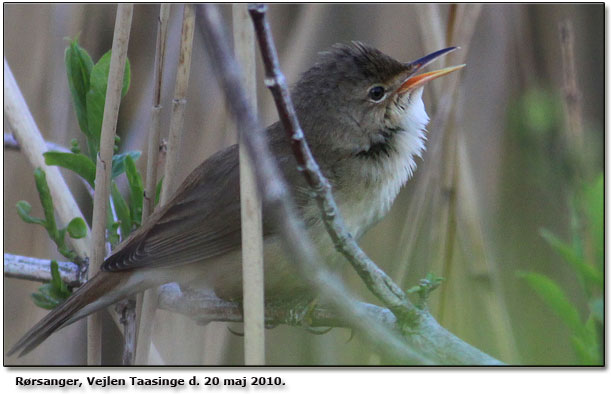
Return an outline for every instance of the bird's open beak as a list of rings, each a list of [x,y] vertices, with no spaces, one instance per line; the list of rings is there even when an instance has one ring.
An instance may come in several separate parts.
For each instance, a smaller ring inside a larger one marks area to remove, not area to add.
[[[449,47],[427,55],[419,59],[408,64],[410,71],[410,75],[402,84],[397,91],[398,95],[421,86],[433,80],[465,67],[465,64],[445,68],[418,75],[413,75],[423,67],[430,63],[437,58],[448,53],[458,49],[458,47]]]

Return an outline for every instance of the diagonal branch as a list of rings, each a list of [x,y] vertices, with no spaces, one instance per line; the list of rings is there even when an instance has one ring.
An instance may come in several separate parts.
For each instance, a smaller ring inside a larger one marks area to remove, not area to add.
[[[170,283],[160,287],[159,298],[159,308],[188,316],[199,324],[206,324],[212,322],[244,322],[244,312],[241,303],[224,300],[208,293],[192,290],[183,291],[176,283]],[[300,313],[304,310],[298,306],[294,308],[284,305],[277,305],[267,304],[265,310],[265,323],[268,328],[272,328],[278,325],[287,325],[299,327],[305,327]],[[330,308],[317,305],[308,315],[309,320],[307,327],[353,328],[352,324],[340,314]],[[385,324],[390,330],[395,328],[396,318],[389,310],[372,304],[360,303],[360,307],[372,318]]]
[[[493,359],[462,341],[440,327],[428,312],[413,305],[399,286],[392,281],[360,248],[354,239],[346,230],[340,213],[334,201],[329,183],[320,171],[306,143],[296,115],[284,77],[281,72],[270,29],[266,19],[266,7],[262,5],[251,5],[249,9],[254,22],[266,71],[266,84],[273,94],[281,121],[290,140],[294,155],[307,181],[314,192],[326,227],[338,251],[344,255],[368,287],[397,317],[399,327],[404,334],[415,332],[422,336],[429,329],[433,329],[439,336],[437,343],[430,341],[431,349],[425,350],[425,354],[433,350],[433,358],[445,347],[453,347],[470,356],[474,356],[479,362],[490,363],[499,363]],[[461,354],[456,354],[452,362],[461,362]],[[441,342],[445,343],[444,347],[440,347]],[[424,326],[429,326],[426,330]]]
[[[246,100],[241,86],[239,69],[228,48],[218,12],[214,6],[207,5],[198,7],[200,18],[198,25],[204,32],[206,45],[211,55],[215,69],[234,115],[246,147],[251,155],[257,176],[259,189],[270,206],[271,219],[277,224],[286,249],[299,262],[298,267],[307,282],[312,286],[352,325],[361,331],[368,342],[380,347],[397,362],[457,364],[500,364],[500,362],[471,346],[450,333],[442,327],[424,310],[420,310],[400,299],[401,290],[394,297],[400,301],[396,308],[410,311],[418,320],[405,319],[407,323],[399,324],[400,337],[397,332],[368,315],[366,310],[352,298],[340,281],[322,265],[318,263],[319,257],[304,228],[303,224],[296,216],[294,205],[267,146],[263,132]],[[383,280],[388,277],[378,269],[366,272],[373,280],[390,287],[381,290],[391,292],[392,287]],[[256,12],[264,12],[264,7],[257,7]],[[313,174],[323,180],[322,175]],[[292,110],[284,108],[287,113]],[[392,300],[393,295],[387,295]]]
[[[346,229],[343,219],[333,197],[330,184],[321,172],[306,142],[295,112],[285,79],[280,69],[277,55],[266,16],[266,5],[250,5],[249,10],[253,19],[260,46],[266,73],[265,83],[272,92],[280,118],[291,144],[292,149],[301,170],[309,185],[316,194],[316,198],[326,227],[338,251],[344,255],[371,291],[395,313],[404,316],[412,315],[417,311],[400,287],[393,282],[360,248],[352,236]]]
[[[282,237],[287,252],[298,260],[297,267],[303,274],[305,280],[336,307],[339,312],[365,333],[365,337],[376,346],[380,347],[395,359],[403,363],[428,363],[432,361],[416,353],[396,334],[369,317],[349,295],[345,288],[329,270],[318,264],[318,255],[305,230],[302,222],[298,219],[292,199],[268,148],[263,131],[245,97],[238,66],[231,54],[218,10],[212,5],[198,6],[198,27],[203,31],[206,45],[212,59],[215,72],[220,81],[233,114],[241,137],[252,159],[261,195],[269,203],[271,220],[278,225],[278,232]]]
[[[46,165],[43,155],[48,149],[14,77],[6,59],[4,59],[4,112],[7,121],[23,153],[34,168],[40,167],[45,171],[50,191],[59,217],[62,223],[66,224],[76,217],[84,218],[76,202],[58,168]],[[85,238],[79,239],[69,239],[80,259],[85,260],[90,256],[91,235],[89,230]]]

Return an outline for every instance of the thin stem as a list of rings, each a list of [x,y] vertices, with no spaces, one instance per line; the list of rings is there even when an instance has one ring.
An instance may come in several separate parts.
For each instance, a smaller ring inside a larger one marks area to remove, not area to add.
[[[440,49],[446,46],[447,43],[444,40],[444,30],[440,14],[440,4],[430,3],[432,4],[418,4],[414,5],[418,15],[418,22],[421,33],[421,38],[423,42],[423,47],[428,50],[436,49]],[[431,89],[433,93],[431,101],[434,101],[441,96],[440,85],[438,84],[433,84]],[[441,68],[444,68],[446,58],[444,57],[438,59]]]
[[[143,203],[142,221],[144,222],[150,215],[153,210],[156,190],[158,161],[160,144],[160,125],[159,118],[162,107],[161,102],[161,96],[163,76],[165,61],[166,44],[169,18],[171,5],[167,4],[161,4],[158,22],[154,72],[153,93],[153,99],[151,115],[151,125],[149,131],[145,196]]]
[[[164,205],[175,191],[178,181],[176,171],[179,157],[180,143],[182,135],[186,102],[186,95],[190,72],[195,20],[194,4],[185,4],[183,10],[183,18],[181,36],[180,49],[170,124],[166,162],[160,201],[160,206]],[[138,341],[136,353],[136,364],[143,365],[147,363],[151,341],[152,329],[157,300],[154,290],[146,290],[142,300],[142,311],[140,318],[138,333]]]
[[[151,115],[151,125],[149,131],[147,163],[145,195],[143,200],[142,223],[144,223],[153,212],[156,194],[157,172],[159,161],[160,139],[160,115],[162,107],[161,102],[161,97],[167,39],[168,24],[171,8],[171,4],[161,4],[158,22],[154,71],[153,94],[153,99]],[[136,328],[138,333],[136,336],[136,345],[133,354],[133,361],[136,362],[137,352],[137,341],[139,337],[145,297],[146,292],[142,292],[137,295],[136,306]],[[155,304],[149,299],[147,301],[147,316],[151,316],[150,306]]]
[[[109,195],[111,179],[111,167],[122,86],[133,10],[133,5],[127,4],[118,4],[113,40],[108,83],[101,131],[100,150],[97,158],[94,201],[93,208],[92,231],[93,240],[91,253],[92,259],[89,273],[91,277],[97,273],[105,258],[106,213]],[[99,365],[101,361],[101,323],[99,314],[95,313],[88,318],[88,365]]]
[[[560,35],[563,75],[564,104],[566,117],[566,139],[570,157],[576,165],[576,170],[579,171],[579,159],[583,153],[582,94],[577,81],[577,75],[575,62],[574,35],[573,25],[569,20],[565,20],[560,25],[559,31]]]
[[[170,124],[170,129],[168,139],[166,161],[163,184],[160,201],[160,205],[164,205],[172,195],[179,183],[176,172],[178,160],[184,121],[184,112],[186,104],[186,96],[190,73],[193,42],[193,37],[195,20],[194,5],[190,4],[185,4],[183,11],[183,19],[181,35],[180,49],[172,109]]]
[[[252,162],[243,143],[240,143],[239,157],[242,246],[244,329],[244,349],[246,365],[265,365],[264,296],[263,242],[262,209]],[[247,4],[233,4],[233,31],[236,59],[242,68],[243,72],[245,90],[249,103],[255,112],[257,107],[256,84],[255,41],[253,26],[248,14]]]

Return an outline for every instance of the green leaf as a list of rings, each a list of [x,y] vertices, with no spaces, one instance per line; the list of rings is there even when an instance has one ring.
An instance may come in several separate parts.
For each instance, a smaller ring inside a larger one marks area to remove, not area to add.
[[[45,217],[45,219],[34,218],[29,215],[31,208],[30,204],[24,201],[17,202],[17,211],[20,217],[25,221],[29,223],[41,224],[46,229],[49,236],[55,243],[60,253],[72,261],[76,256],[75,252],[65,245],[65,237],[66,229],[58,229],[55,220],[53,203],[46,179],[45,172],[38,167],[34,172],[35,180]]]
[[[86,97],[87,107],[87,117],[89,133],[87,141],[89,157],[95,159],[99,150],[101,130],[101,124],[103,117],[105,92],[92,91],[91,88]]]
[[[140,226],[142,217],[142,212],[144,193],[144,188],[141,176],[136,167],[135,162],[132,157],[128,155],[125,159],[125,171],[130,189],[130,209],[132,222],[137,226]]]
[[[59,252],[64,256],[71,260],[75,258],[75,254],[65,243],[65,235],[68,229],[65,228],[57,230],[57,235],[55,239],[54,239],[57,246]]]
[[[41,293],[32,293],[31,296],[33,299],[34,304],[41,308],[49,310],[51,310],[58,306],[59,304],[56,300]]]
[[[41,203],[45,217],[45,226],[50,236],[57,244],[58,236],[58,232],[55,220],[53,203],[46,179],[46,173],[40,168],[36,168],[34,172],[35,181]]]
[[[71,292],[61,278],[57,261],[52,260],[50,265],[51,277],[51,281],[39,287],[38,292],[31,295],[36,305],[45,309],[52,309],[56,307],[72,294]]]
[[[83,219],[79,217],[75,217],[75,218],[71,220],[66,229],[71,238],[78,239],[86,237],[88,229],[86,224]]]
[[[596,268],[586,263],[584,259],[580,256],[577,253],[570,245],[561,240],[548,230],[544,229],[540,229],[540,235],[549,243],[551,247],[567,261],[581,278],[587,282],[602,287],[604,282],[603,274]]]
[[[57,288],[51,282],[39,287],[39,293],[43,296],[48,300],[58,305],[66,299],[59,293]]]
[[[53,260],[51,262],[51,274],[52,278],[50,282],[53,288],[54,293],[58,295],[62,300],[70,296],[71,292],[65,283],[61,278],[57,261]]]
[[[31,211],[31,205],[26,201],[21,200],[17,202],[16,207],[18,214],[24,222],[29,223],[39,224],[45,227],[45,223],[44,219],[36,218],[29,215]]]
[[[119,238],[118,230],[120,226],[120,222],[114,222],[112,219],[107,221],[108,238],[108,242],[110,242],[113,246],[117,245],[120,241],[120,236]]]
[[[59,271],[57,261],[53,260],[52,260],[50,265],[52,266],[50,267],[51,273],[51,280],[50,284],[51,284],[53,288],[60,289],[63,282],[59,273]]]
[[[87,121],[89,133],[90,153],[90,157],[94,157],[99,150],[100,136],[103,117],[110,64],[111,51],[109,51],[101,57],[97,63],[93,66],[90,77],[90,88],[86,95]],[[130,65],[129,60],[126,60],[122,92],[122,97],[126,94],[129,87],[131,76]]]
[[[132,229],[131,216],[129,208],[125,200],[121,194],[114,180],[111,185],[111,194],[114,205],[115,211],[120,224],[121,232],[124,240],[130,234]]]
[[[531,272],[518,273],[522,277],[527,280],[530,286],[538,295],[552,310],[556,315],[560,317],[567,326],[577,335],[583,332],[584,328],[577,308],[569,301],[561,287],[555,281],[544,275]]]
[[[68,83],[72,98],[73,105],[75,110],[79,126],[84,134],[88,136],[86,101],[86,95],[89,90],[90,80],[90,76],[93,65],[92,59],[87,52],[78,45],[78,40],[76,37],[65,50],[65,61]]]
[[[141,155],[141,151],[129,151],[120,154],[114,155],[112,161],[112,177],[113,179],[125,172],[125,160],[127,156],[130,156],[134,162],[138,160]]]
[[[73,171],[83,178],[94,188],[95,185],[96,166],[92,159],[80,153],[70,153],[64,152],[50,151],[44,153],[45,163],[48,165],[56,165]]]

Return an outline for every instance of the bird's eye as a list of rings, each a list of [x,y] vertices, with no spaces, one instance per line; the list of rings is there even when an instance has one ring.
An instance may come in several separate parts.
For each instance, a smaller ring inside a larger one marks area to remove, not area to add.
[[[382,86],[374,86],[369,90],[368,97],[375,102],[379,102],[381,100],[385,97],[385,88]]]

